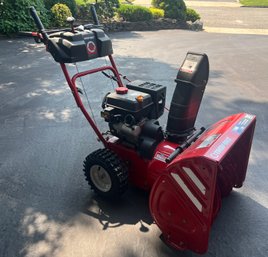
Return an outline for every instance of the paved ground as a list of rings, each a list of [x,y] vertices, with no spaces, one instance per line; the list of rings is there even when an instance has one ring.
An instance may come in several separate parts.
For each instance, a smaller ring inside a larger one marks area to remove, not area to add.
[[[148,208],[148,195],[132,188],[117,205],[102,201],[91,192],[84,180],[82,170],[82,163],[85,156],[100,146],[77,108],[65,83],[59,67],[45,51],[42,46],[37,46],[28,40],[0,40],[0,47],[0,231],[0,257],[63,257],[67,256],[80,257],[147,257],[198,256],[190,252],[175,252],[164,245],[159,238],[160,232],[152,220]],[[242,111],[257,114],[258,120],[246,181],[243,188],[234,191],[223,203],[222,209],[212,228],[208,253],[203,256],[234,257],[268,257],[268,235],[267,224],[268,214],[267,163],[268,159],[267,148],[268,118],[267,114],[268,82],[268,36],[235,35],[173,30],[174,31],[116,33],[112,35],[116,59],[122,73],[127,74],[130,79],[140,79],[156,81],[167,86],[169,103],[175,85],[173,81],[178,67],[188,50],[206,52],[210,59],[210,78],[197,122],[197,126],[212,123],[225,116]],[[85,80],[97,122],[100,122],[99,111],[102,97],[111,87],[110,81],[95,76],[91,81]],[[99,126],[104,129],[107,125],[102,122]],[[104,61],[98,61],[91,64],[95,66]],[[80,69],[86,68],[82,63]],[[161,122],[165,124],[165,116]]]

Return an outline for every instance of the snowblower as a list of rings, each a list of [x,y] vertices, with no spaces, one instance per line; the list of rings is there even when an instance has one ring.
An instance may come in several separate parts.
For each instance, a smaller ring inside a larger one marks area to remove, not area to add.
[[[149,202],[151,215],[162,232],[162,238],[165,243],[174,248],[180,250],[188,249],[197,253],[205,253],[208,247],[209,235],[212,224],[220,209],[222,197],[227,196],[233,188],[238,188],[242,187],[246,174],[256,120],[254,115],[246,113],[234,114],[223,119],[208,127],[195,128],[195,122],[209,76],[209,62],[206,54],[188,52],[184,61],[178,71],[175,81],[176,85],[170,106],[166,128],[161,126],[158,120],[164,113],[166,101],[166,87],[159,84],[147,81],[135,80],[124,84],[112,55],[113,51],[111,39],[107,35],[100,27],[94,7],[91,8],[95,24],[74,27],[74,19],[70,18],[71,28],[50,32],[45,29],[35,10],[32,6],[30,12],[39,31],[31,33],[36,42],[42,42],[55,61],[60,64],[61,68],[75,100],[78,106],[96,134],[103,147],[89,154],[86,158],[84,164],[84,173],[88,183],[96,193],[109,199],[114,199],[122,195],[127,189],[129,183],[145,190],[150,190]],[[104,96],[100,109],[100,115],[107,124],[107,131],[101,132],[82,102],[77,85],[77,80],[83,77],[101,72],[117,82],[117,88]],[[65,64],[82,62],[102,57],[108,57],[111,64],[77,73],[71,76]]]

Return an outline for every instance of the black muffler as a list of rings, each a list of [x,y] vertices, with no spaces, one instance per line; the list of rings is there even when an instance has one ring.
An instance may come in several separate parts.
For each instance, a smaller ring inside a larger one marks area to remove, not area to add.
[[[208,79],[209,75],[209,63],[207,55],[203,54],[188,52],[186,57],[181,67],[180,68],[175,81],[177,84],[173,96],[168,117],[166,132],[169,140],[177,142],[181,142],[186,140],[193,132],[196,119]]]

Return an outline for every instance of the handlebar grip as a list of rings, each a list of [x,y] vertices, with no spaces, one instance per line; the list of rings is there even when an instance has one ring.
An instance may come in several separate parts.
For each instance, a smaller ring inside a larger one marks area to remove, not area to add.
[[[96,25],[100,25],[96,11],[94,4],[93,3],[90,7],[91,12],[93,19],[93,20],[95,24]]]
[[[39,17],[37,13],[35,8],[32,5],[30,8],[30,13],[39,31],[42,34],[44,41],[45,44],[48,39],[48,36],[46,32],[45,33],[45,29],[44,26]]]
[[[36,25],[39,31],[41,32],[45,29],[37,13],[35,8],[32,6],[30,8],[30,13],[32,17],[33,18]]]

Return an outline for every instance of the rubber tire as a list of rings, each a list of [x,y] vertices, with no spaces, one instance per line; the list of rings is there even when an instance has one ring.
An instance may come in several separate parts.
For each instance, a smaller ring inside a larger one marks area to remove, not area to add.
[[[100,149],[93,152],[87,156],[84,162],[84,170],[85,178],[88,183],[93,191],[97,194],[103,197],[111,199],[117,199],[127,190],[128,186],[128,172],[126,167],[122,161],[118,157],[115,153],[108,149]],[[98,165],[104,168],[109,175],[112,183],[112,185],[109,191],[105,192],[98,189],[91,179],[90,170],[93,165]]]

